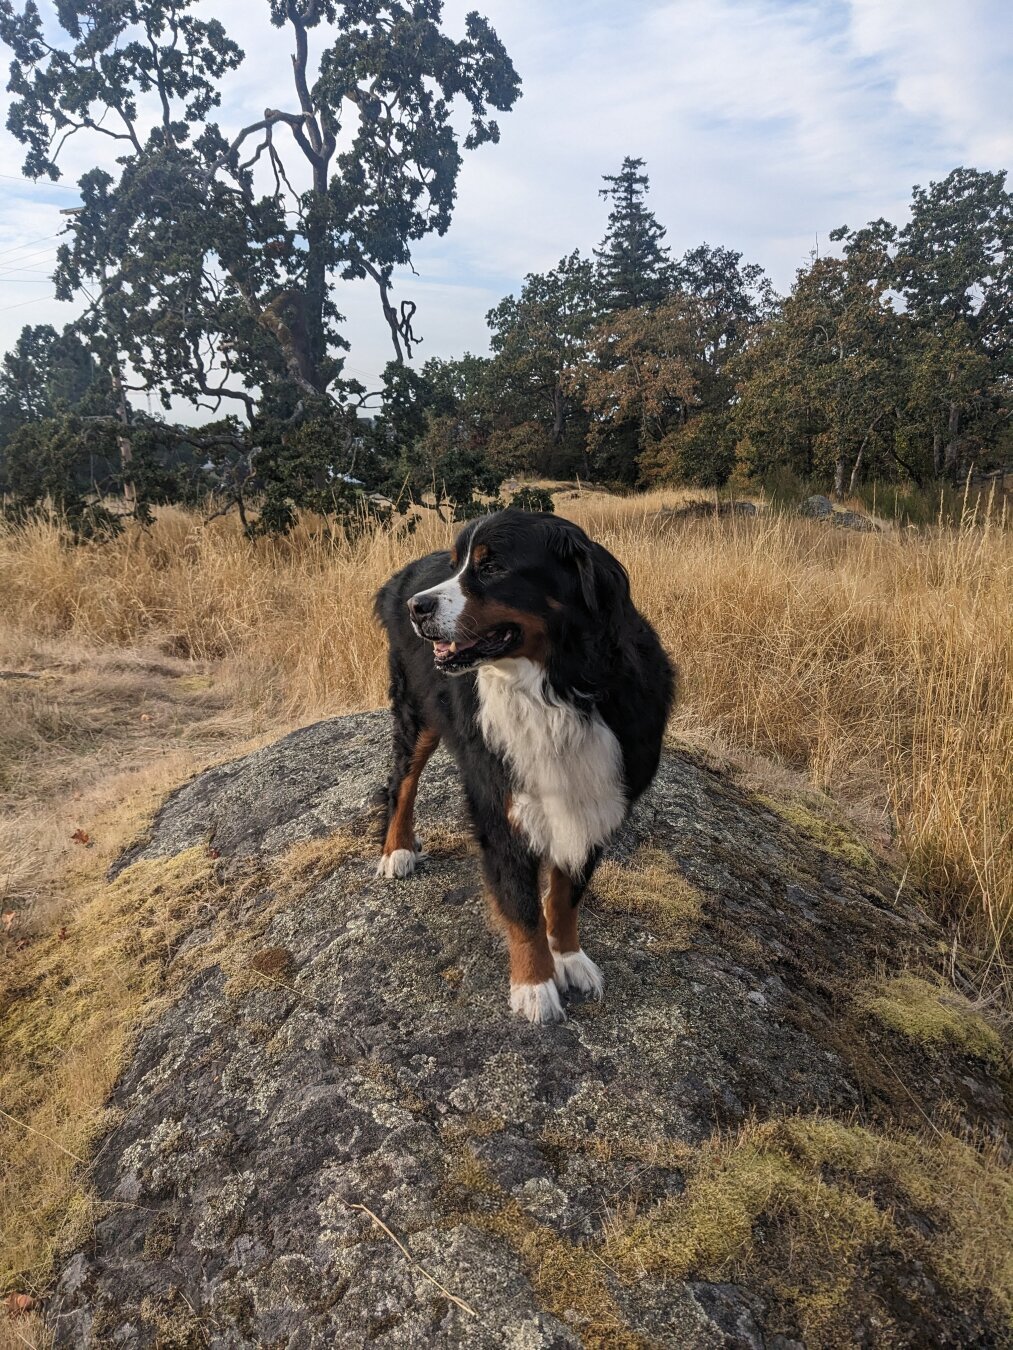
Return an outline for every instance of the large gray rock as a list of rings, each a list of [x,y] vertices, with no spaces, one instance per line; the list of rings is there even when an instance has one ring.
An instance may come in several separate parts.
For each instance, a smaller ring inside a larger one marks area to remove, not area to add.
[[[855,844],[823,844],[685,753],[666,755],[656,783],[615,845],[600,896],[588,900],[584,941],[609,981],[603,1004],[571,1004],[567,1022],[538,1029],[509,1016],[504,956],[484,917],[477,858],[461,847],[462,812],[455,774],[441,751],[424,775],[417,816],[435,851],[411,881],[381,881],[354,842],[372,829],[371,800],[386,771],[388,717],[371,714],[318,723],[238,762],[208,771],[169,798],[147,838],[119,866],[204,848],[220,857],[221,901],[198,914],[166,969],[167,1005],[143,1031],[114,1095],[118,1124],[100,1146],[92,1173],[100,1204],[93,1242],[65,1263],[50,1308],[58,1344],[75,1346],[564,1347],[591,1346],[786,1347],[799,1343],[800,1326],[747,1277],[675,1278],[613,1269],[604,1243],[630,1205],[645,1216],[683,1190],[682,1151],[752,1118],[814,1112],[883,1126],[919,1124],[945,1102],[948,1121],[995,1133],[1007,1116],[1003,1085],[985,1062],[904,1042],[858,1015],[852,994],[870,976],[931,957],[936,936],[915,906],[896,902],[896,882]],[[995,1344],[987,1311],[881,1256],[870,1262],[847,1315],[862,1344]],[[338,830],[349,844],[330,870],[295,883],[279,863],[301,842]],[[627,873],[654,887],[649,905],[616,885]],[[896,1293],[914,1280],[919,1290],[916,1313]]]
[[[723,499],[718,501],[691,501],[677,507],[661,507],[655,515],[659,524],[672,525],[683,524],[693,520],[735,517],[751,518],[757,516],[757,507],[753,502]]]
[[[868,517],[860,513],[849,510],[833,511],[830,519],[833,526],[864,532],[874,532],[877,528],[874,522]]]
[[[798,514],[806,517],[828,521],[836,527],[865,532],[875,531],[878,527],[869,517],[854,511],[835,508],[830,499],[822,495],[817,494],[809,497],[798,506]]]

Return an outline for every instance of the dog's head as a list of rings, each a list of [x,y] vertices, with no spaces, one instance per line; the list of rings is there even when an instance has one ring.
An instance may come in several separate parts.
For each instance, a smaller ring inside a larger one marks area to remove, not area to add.
[[[524,656],[550,669],[596,646],[616,641],[629,609],[629,579],[618,561],[571,522],[548,515],[508,510],[469,523],[457,538],[449,561],[454,574],[446,581],[414,595],[407,603],[417,634],[433,643],[436,667],[449,674],[461,674],[481,664]]]

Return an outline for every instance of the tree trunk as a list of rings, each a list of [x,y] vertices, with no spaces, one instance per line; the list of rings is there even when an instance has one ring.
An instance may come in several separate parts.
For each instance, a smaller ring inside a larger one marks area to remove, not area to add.
[[[860,479],[864,456],[864,452],[867,442],[867,438],[863,440],[860,447],[853,466],[848,489],[849,495],[854,495]]]
[[[327,180],[327,164],[319,160],[313,166],[313,187],[316,201],[308,213],[306,233],[307,244],[306,293],[307,350],[310,382],[323,393],[322,367],[327,354],[324,310],[327,296],[326,263],[327,228],[324,216],[324,208],[315,204],[326,202]]]
[[[843,500],[844,492],[845,459],[843,451],[835,461],[834,481],[832,494],[835,500],[839,502]]]
[[[124,500],[132,511],[136,506],[136,495],[135,486],[130,475],[130,468],[132,461],[132,444],[128,435],[117,436]],[[110,379],[116,405],[116,414],[124,428],[129,426],[127,404],[119,364],[114,360],[110,366]]]
[[[864,459],[865,450],[871,437],[874,433],[886,412],[879,414],[872,422],[864,436],[859,448],[852,471],[849,484],[849,495],[853,495],[860,480]]]
[[[552,393],[553,419],[552,441],[554,445],[558,445],[562,442],[565,431],[566,413],[566,402],[565,397],[558,381],[557,380]]]
[[[951,402],[948,420],[948,439],[944,453],[943,471],[945,476],[955,483],[958,475],[959,428],[960,412],[959,405]]]
[[[328,227],[326,198],[330,163],[335,147],[335,135],[326,112],[315,106],[308,78],[308,36],[305,18],[291,1],[286,7],[286,15],[295,32],[296,50],[292,57],[293,75],[303,117],[302,126],[294,137],[311,167],[313,197],[306,216],[307,257],[306,262],[305,307],[307,381],[320,393],[324,393],[326,382],[321,370],[328,355],[324,313],[327,296],[326,284]]]
[[[933,474],[936,479],[940,478],[942,474],[943,463],[942,456],[942,437],[938,428],[933,431]]]
[[[241,485],[238,490],[236,500],[244,536],[248,539],[252,539],[252,530],[246,512],[245,501]]]

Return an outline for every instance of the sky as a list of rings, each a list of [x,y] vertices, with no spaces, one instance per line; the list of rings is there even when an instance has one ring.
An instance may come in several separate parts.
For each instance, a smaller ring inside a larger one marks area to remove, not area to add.
[[[913,186],[940,179],[958,164],[988,170],[1013,168],[1013,9],[1007,0],[504,0],[447,0],[444,27],[460,36],[466,11],[477,6],[495,27],[521,76],[523,95],[513,111],[500,116],[501,141],[465,155],[454,218],[448,234],[415,246],[416,275],[398,275],[395,297],[417,302],[418,361],[488,350],[487,311],[532,272],[547,270],[576,247],[588,254],[605,233],[608,206],[598,197],[601,175],[616,171],[627,154],[645,159],[651,183],[650,202],[675,257],[702,241],[734,248],[764,267],[782,293],[816,248],[830,252],[829,231],[882,216],[902,224]],[[112,159],[106,144],[70,142],[61,186],[34,185],[19,177],[23,150],[6,131],[0,131],[0,351],[8,349],[25,323],[65,324],[75,316],[75,305],[55,302],[47,276],[65,219],[58,212],[79,200],[73,184],[81,171]],[[290,69],[264,0],[198,0],[197,13],[217,16],[248,54],[242,67],[227,79],[218,116],[224,130],[237,129],[270,107],[293,107]],[[335,296],[352,348],[345,368],[372,389],[392,352],[374,288],[343,282]]]

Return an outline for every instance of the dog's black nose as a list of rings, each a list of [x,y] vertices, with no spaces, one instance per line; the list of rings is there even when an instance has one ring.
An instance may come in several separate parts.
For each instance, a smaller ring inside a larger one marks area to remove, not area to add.
[[[409,599],[408,604],[409,612],[414,619],[420,620],[427,616],[434,614],[437,608],[438,602],[436,597],[422,593]]]

